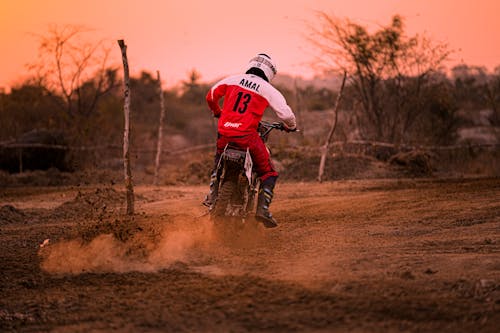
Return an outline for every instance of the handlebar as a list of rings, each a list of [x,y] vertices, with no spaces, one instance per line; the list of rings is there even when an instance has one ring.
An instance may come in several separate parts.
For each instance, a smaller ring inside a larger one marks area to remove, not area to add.
[[[267,136],[273,129],[277,129],[283,131],[290,132],[294,132],[298,130],[296,129],[290,130],[285,126],[283,122],[274,122],[260,121],[259,126],[259,130],[261,137],[267,137]]]

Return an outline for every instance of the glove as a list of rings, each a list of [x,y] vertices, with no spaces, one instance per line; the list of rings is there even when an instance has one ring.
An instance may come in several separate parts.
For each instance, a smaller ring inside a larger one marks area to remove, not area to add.
[[[212,113],[214,118],[220,118],[221,114],[221,111],[219,110],[217,111],[213,111]]]
[[[284,131],[288,133],[297,131],[297,128],[295,127],[291,128],[287,126],[284,123],[283,126]]]

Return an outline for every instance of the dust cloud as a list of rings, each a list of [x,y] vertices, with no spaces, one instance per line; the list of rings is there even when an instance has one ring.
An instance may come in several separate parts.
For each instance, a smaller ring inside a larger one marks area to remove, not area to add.
[[[331,263],[336,261],[336,254],[332,247],[317,250],[317,237],[306,237],[299,241],[282,243],[277,238],[282,233],[278,230],[267,230],[259,224],[249,223],[238,229],[222,229],[214,225],[209,219],[196,219],[186,215],[175,217],[167,222],[148,219],[142,222],[140,230],[124,242],[111,233],[97,234],[89,241],[74,239],[52,243],[40,249],[41,266],[44,271],[53,274],[80,274],[90,272],[96,273],[157,272],[163,269],[180,267],[204,274],[221,276],[228,275],[240,276],[250,274],[269,279],[294,281],[306,284],[314,283],[332,275]]]
[[[200,223],[187,223],[183,220],[178,220],[172,225],[162,227],[157,236],[153,238],[140,233],[125,242],[118,240],[111,234],[100,234],[89,242],[83,242],[79,239],[66,240],[55,243],[40,249],[40,255],[42,259],[41,267],[44,271],[55,274],[79,274],[87,272],[110,272],[123,273],[132,271],[153,272],[167,268],[177,262],[185,261],[196,252],[213,245],[213,238],[212,225],[204,221]]]

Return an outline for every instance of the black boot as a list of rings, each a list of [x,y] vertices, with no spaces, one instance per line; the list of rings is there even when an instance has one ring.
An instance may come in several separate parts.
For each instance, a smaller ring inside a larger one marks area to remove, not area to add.
[[[203,200],[203,205],[204,205],[210,208],[213,206],[218,195],[218,188],[217,171],[215,171],[211,174],[210,183],[210,188],[209,192],[206,196],[204,202]]]
[[[266,228],[273,228],[278,226],[277,222],[272,216],[271,212],[269,210],[269,205],[271,204],[273,196],[274,183],[275,179],[271,182],[264,182],[261,186],[259,190],[258,200],[256,213],[255,218],[259,221],[263,223]]]

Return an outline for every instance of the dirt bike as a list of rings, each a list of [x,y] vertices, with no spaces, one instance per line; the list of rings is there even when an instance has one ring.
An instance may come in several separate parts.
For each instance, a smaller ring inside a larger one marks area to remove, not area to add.
[[[217,168],[217,174],[218,194],[216,199],[210,210],[211,218],[216,221],[222,218],[234,218],[239,219],[243,222],[255,212],[256,197],[258,193],[260,185],[260,180],[253,168],[253,162],[250,153],[248,149],[244,150],[236,146],[232,146],[227,144],[220,158]],[[282,122],[269,122],[261,121],[258,128],[258,132],[262,140],[266,143],[268,139],[270,132],[275,129],[284,131],[286,128]]]

